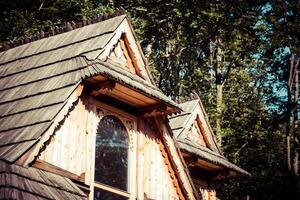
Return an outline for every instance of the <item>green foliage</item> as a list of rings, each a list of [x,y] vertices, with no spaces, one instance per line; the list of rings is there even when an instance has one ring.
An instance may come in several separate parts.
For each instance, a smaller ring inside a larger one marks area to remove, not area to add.
[[[104,6],[104,4],[107,4],[107,1],[100,1],[78,0],[43,0],[39,1],[27,0],[15,0],[11,1],[0,1],[0,16],[2,20],[0,22],[0,42],[11,40],[15,40],[22,36],[30,36],[37,32],[42,30],[46,31],[55,26],[58,26],[69,21],[80,21],[82,18],[95,15],[95,14],[105,12],[110,13],[114,10],[108,6]]]
[[[17,0],[1,1],[0,41],[13,40],[24,35],[30,35],[40,30],[47,30],[52,27],[72,20],[77,21],[89,16],[104,12],[111,12],[118,7],[122,7],[126,9],[146,55],[155,80],[160,88],[168,95],[176,99],[194,92],[199,94],[208,112],[213,128],[217,117],[216,106],[216,83],[215,68],[216,64],[220,64],[221,70],[221,82],[223,89],[223,98],[221,122],[223,137],[222,147],[225,155],[232,161],[247,170],[252,174],[251,178],[244,177],[223,182],[220,186],[219,195],[220,199],[245,199],[247,194],[252,199],[290,199],[291,195],[299,197],[300,185],[299,178],[292,176],[287,170],[285,164],[286,157],[285,146],[284,115],[286,111],[286,105],[285,86],[290,56],[290,52],[299,53],[299,8],[296,1],[235,1],[173,0],[121,0],[110,1],[84,0],[53,0],[49,1]],[[217,62],[216,49],[220,49],[219,56],[221,60]]]

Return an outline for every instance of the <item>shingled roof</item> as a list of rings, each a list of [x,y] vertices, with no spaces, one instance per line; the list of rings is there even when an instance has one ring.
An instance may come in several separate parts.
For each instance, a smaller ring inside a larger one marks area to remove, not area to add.
[[[51,173],[31,167],[27,168],[13,164],[8,164],[0,160],[0,198],[11,199],[66,199],[64,200],[73,199],[87,199],[87,196],[71,181],[67,178]]]
[[[101,51],[114,35],[114,31],[127,16],[123,15],[102,22],[57,35],[30,43],[2,52],[0,56],[0,159],[5,161],[14,162],[32,146],[37,142],[40,137],[49,127],[70,96],[76,88],[84,79],[101,74],[120,83],[177,108],[178,105],[167,97],[158,89],[154,85],[138,76],[127,71],[116,65],[96,59],[91,60],[87,53],[95,52],[99,55]]]
[[[180,104],[180,105],[184,111],[179,114],[175,115],[174,116],[169,118],[171,127],[176,136],[177,140],[185,141],[187,139],[187,135],[192,125],[196,119],[197,115],[202,114],[203,116],[203,121],[202,123],[206,125],[208,134],[207,135],[209,141],[210,149],[215,152],[221,155],[223,154],[218,145],[216,141],[215,135],[214,135],[209,123],[206,113],[202,104],[199,98],[200,97],[194,97],[197,99],[190,100]],[[201,113],[198,113],[196,109],[198,105],[199,107],[200,105]]]
[[[197,157],[202,160],[209,162],[228,170],[233,173],[230,175],[240,175],[238,174],[246,175],[250,175],[248,172],[233,164],[226,159],[223,155],[218,145],[214,134],[210,126],[206,113],[202,104],[198,96],[196,99],[190,100],[180,104],[180,105],[184,111],[179,114],[169,117],[170,125],[176,139],[179,147],[182,151],[187,152]],[[208,147],[201,145],[198,141],[192,140],[187,136],[190,130],[192,125],[196,119],[198,115],[202,115],[200,123],[206,126],[205,130],[208,143]],[[199,110],[196,108],[200,108]]]
[[[64,33],[16,47],[0,53],[0,142],[0,159],[13,162],[29,149],[51,124],[54,118],[65,103],[67,99],[74,90],[79,81],[83,78],[81,71],[86,65],[78,65],[78,60],[76,57],[92,51],[103,49],[105,45],[112,37],[114,31],[125,18],[124,15],[95,24]]]
[[[58,126],[57,117],[68,104],[71,97],[79,87],[85,84],[88,78],[100,75],[162,103],[180,110],[179,106],[165,95],[150,81],[128,71],[114,63],[98,58],[106,49],[107,44],[111,42],[116,35],[116,31],[122,22],[127,19],[124,14],[98,23],[92,24],[67,32],[38,40],[0,52],[0,170],[0,197],[15,198],[27,197],[31,199],[47,198],[52,199],[85,199],[84,195],[69,179],[30,167],[27,168],[13,164],[39,142],[45,142],[42,138],[50,127]]]

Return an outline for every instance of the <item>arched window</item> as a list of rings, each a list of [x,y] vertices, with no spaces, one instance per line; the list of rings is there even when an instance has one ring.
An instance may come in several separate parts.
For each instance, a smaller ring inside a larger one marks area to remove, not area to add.
[[[129,194],[128,191],[128,142],[129,144],[128,134],[126,129],[122,122],[117,118],[113,116],[109,115],[104,117],[103,117],[98,126],[96,138],[95,165],[95,169],[94,200],[109,200],[111,199],[118,200],[128,199]]]

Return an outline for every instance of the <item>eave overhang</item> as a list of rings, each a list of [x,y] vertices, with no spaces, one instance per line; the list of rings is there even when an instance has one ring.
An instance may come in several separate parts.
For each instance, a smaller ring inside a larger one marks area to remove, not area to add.
[[[178,141],[178,143],[179,147],[183,154],[188,165],[194,167],[200,168],[209,171],[213,172],[214,176],[213,175],[212,179],[217,180],[223,179],[236,176],[252,176],[248,172],[230,162],[223,156],[218,154],[203,146],[199,145],[196,146],[185,141]]]
[[[110,99],[113,101],[128,104],[129,108],[131,106],[134,113],[140,116],[147,117],[159,115],[164,115],[181,112],[182,110],[179,105],[163,94],[157,87],[146,81],[137,75],[133,74],[121,67],[115,64],[113,64],[99,60],[94,60],[92,61],[87,61],[88,69],[91,75],[87,77],[84,81],[86,89],[88,93],[98,99]]]

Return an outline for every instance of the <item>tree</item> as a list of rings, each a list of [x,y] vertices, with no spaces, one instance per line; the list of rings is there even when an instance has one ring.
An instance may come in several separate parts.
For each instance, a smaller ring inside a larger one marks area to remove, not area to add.
[[[114,11],[110,7],[105,5],[109,3],[108,1],[101,1],[103,2],[88,0],[50,0],[52,1],[42,0],[37,1],[29,0],[14,0],[10,1],[0,1],[0,16],[2,20],[0,22],[0,42],[13,41],[20,38],[22,36],[30,37],[39,31],[47,31],[53,27],[62,25],[67,22],[74,21],[79,21],[84,18],[92,16],[98,13],[105,12],[110,12]]]
[[[277,103],[277,109],[279,104],[283,109],[283,113],[286,117],[286,138],[287,168],[296,175],[298,175],[299,143],[298,116],[298,104],[299,100],[298,93],[298,72],[297,68],[300,54],[299,49],[300,45],[298,36],[300,33],[300,15],[299,17],[300,1],[273,1],[268,4],[269,9],[263,16],[266,24],[269,26],[268,31],[264,34],[265,40],[269,43],[265,47],[265,51],[262,57],[265,60],[269,60],[268,64],[270,69],[269,72],[271,76],[278,77],[277,86],[277,90],[286,91],[285,100],[279,99],[283,95],[278,95],[278,91],[272,91],[273,94],[265,94],[265,97],[272,101]],[[291,131],[293,131],[293,138],[290,137]],[[292,118],[294,121],[291,123]],[[265,80],[264,82],[269,82]],[[285,107],[281,105],[286,105]]]
[[[298,93],[291,89],[290,112],[287,106],[287,96],[288,71],[293,53],[296,61],[299,56],[299,4],[295,1],[217,1],[194,0],[188,1],[166,0],[141,0],[121,1],[71,0],[35,1],[29,0],[23,1],[15,0],[1,2],[1,11],[0,32],[1,41],[13,40],[24,35],[28,37],[39,30],[46,30],[69,21],[78,21],[102,12],[111,12],[119,7],[125,8],[130,16],[155,78],[157,85],[167,94],[176,100],[193,92],[198,93],[206,108],[226,156],[239,165],[250,171],[252,177],[225,182],[225,187],[220,188],[220,198],[225,199],[244,199],[246,194],[252,199],[283,199],[292,195],[299,196],[299,178],[289,173],[285,164],[288,157],[284,141],[287,135],[285,130],[287,122],[292,122],[292,118],[288,117],[293,115],[295,120],[287,127],[293,131],[295,137],[291,138],[292,158],[296,153],[296,138],[298,137],[297,106]],[[295,74],[293,79],[295,83],[298,79]]]

